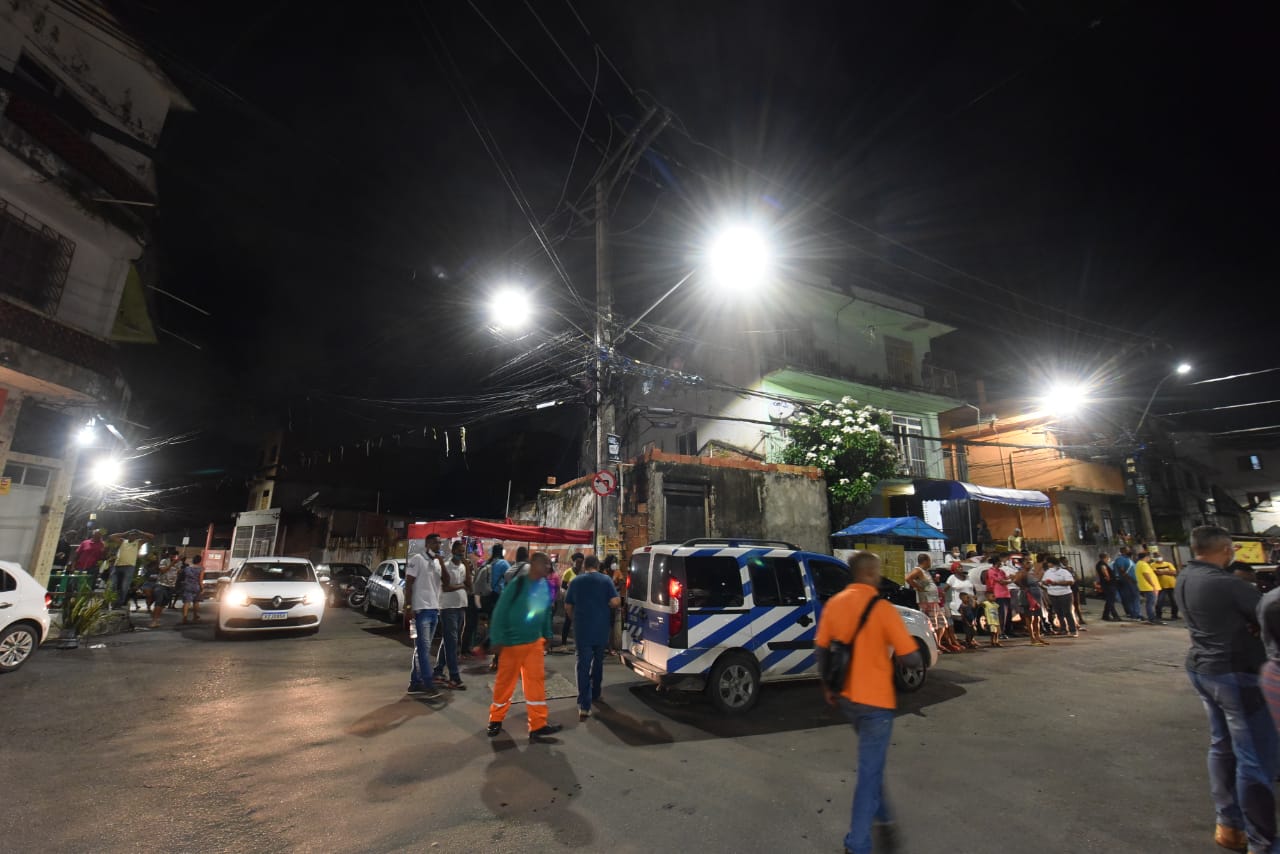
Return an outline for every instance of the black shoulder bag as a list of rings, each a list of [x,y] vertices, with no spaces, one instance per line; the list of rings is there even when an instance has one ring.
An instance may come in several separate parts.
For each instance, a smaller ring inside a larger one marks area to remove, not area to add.
[[[852,662],[854,643],[868,621],[871,613],[880,600],[874,597],[864,611],[854,633],[848,642],[833,640],[829,642],[824,671],[821,675],[822,681],[831,692],[837,694],[842,693]]]

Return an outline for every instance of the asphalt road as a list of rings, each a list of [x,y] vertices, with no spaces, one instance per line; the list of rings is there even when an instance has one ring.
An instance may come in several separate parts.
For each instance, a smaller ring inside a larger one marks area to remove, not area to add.
[[[750,715],[725,721],[697,697],[665,698],[617,665],[608,666],[605,694],[611,710],[579,726],[572,698],[551,700],[552,720],[566,725],[557,745],[527,745],[521,705],[508,718],[508,733],[492,741],[483,735],[492,678],[476,663],[464,676],[470,687],[436,707],[403,696],[410,656],[407,637],[356,613],[331,609],[319,634],[214,642],[209,625],[111,637],[101,649],[41,650],[21,671],[0,678],[0,847],[7,851],[440,851],[779,852],[840,851],[854,781],[853,734],[807,684],[768,688]],[[903,699],[890,757],[889,786],[905,835],[903,852],[1212,852],[1213,814],[1205,778],[1205,716],[1180,667],[1187,641],[1183,628],[1094,624],[1086,636],[1044,648],[1015,647],[945,657],[921,693]],[[548,656],[549,679],[573,681],[572,656]]]

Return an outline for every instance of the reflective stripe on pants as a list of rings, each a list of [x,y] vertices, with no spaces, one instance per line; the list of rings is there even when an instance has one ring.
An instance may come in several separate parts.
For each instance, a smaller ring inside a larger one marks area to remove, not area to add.
[[[502,647],[489,718],[490,722],[502,722],[506,717],[518,678],[522,685],[525,695],[530,731],[547,726],[548,712],[545,693],[543,641],[539,640],[532,643]]]

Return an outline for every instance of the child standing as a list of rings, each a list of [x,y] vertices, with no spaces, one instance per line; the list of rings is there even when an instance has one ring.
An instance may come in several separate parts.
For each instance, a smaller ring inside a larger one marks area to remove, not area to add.
[[[985,599],[983,603],[983,609],[990,636],[990,646],[995,647],[1003,646],[999,639],[1000,629],[1000,608],[995,598],[993,589],[988,588],[985,594]]]

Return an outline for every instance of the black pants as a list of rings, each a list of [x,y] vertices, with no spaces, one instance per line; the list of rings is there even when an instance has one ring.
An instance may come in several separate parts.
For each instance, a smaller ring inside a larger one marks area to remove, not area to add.
[[[1113,620],[1119,620],[1119,615],[1116,608],[1118,592],[1114,583],[1105,583],[1101,585],[1102,589],[1102,595],[1104,599],[1104,607],[1102,618],[1104,621]]]
[[[1075,620],[1073,608],[1072,595],[1048,595],[1047,598],[1052,612],[1058,619],[1063,627],[1072,634],[1076,634],[1078,630]]]
[[[966,620],[962,617],[952,616],[952,621],[953,629],[957,632],[963,632],[966,644],[974,642],[975,634],[975,630],[972,622]]]
[[[564,618],[561,636],[561,641],[562,645],[567,645],[567,641],[572,629],[572,618],[566,613]]]
[[[464,627],[461,642],[461,649],[464,654],[469,654],[475,643],[476,628],[478,620],[479,610],[475,604],[475,597],[469,595]]]
[[[1171,619],[1178,619],[1178,609],[1173,589],[1160,589],[1157,604],[1157,619],[1163,620],[1164,610],[1168,606],[1171,610]]]

